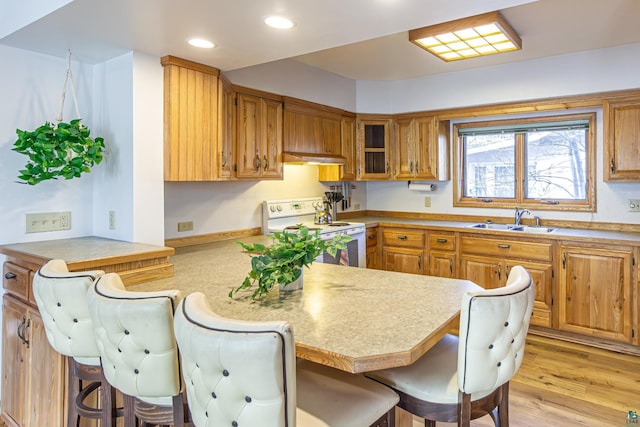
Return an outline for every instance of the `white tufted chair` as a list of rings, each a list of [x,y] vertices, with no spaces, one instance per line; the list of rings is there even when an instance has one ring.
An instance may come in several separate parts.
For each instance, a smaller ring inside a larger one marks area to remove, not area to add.
[[[523,359],[525,342],[534,303],[534,285],[528,272],[522,266],[516,266],[511,269],[506,287],[466,293],[462,300],[459,336],[447,335],[414,364],[405,367],[371,372],[367,376],[391,387],[400,395],[399,407],[425,419],[425,426],[435,426],[435,422],[458,422],[458,426],[470,426],[470,420],[490,413],[497,426],[508,427],[508,382],[519,368]]]
[[[44,326],[46,336],[52,348],[67,358],[68,372],[67,426],[77,426],[80,418],[101,419],[104,426],[115,425],[116,412],[115,403],[115,392],[102,376],[99,353],[87,304],[87,291],[97,278],[105,274],[101,270],[69,272],[66,262],[60,259],[55,259],[48,262],[37,271],[33,280],[33,292]],[[100,387],[99,404],[96,408],[85,404],[86,397]],[[109,410],[103,410],[99,408],[109,408]]]
[[[178,355],[173,329],[173,315],[175,306],[181,295],[179,291],[135,292],[126,290],[119,275],[115,273],[107,273],[95,282],[88,292],[89,310],[94,326],[105,377],[112,385],[122,392],[124,397],[125,427],[137,426],[139,422],[155,425],[173,424],[177,427],[184,425],[187,413],[184,408],[186,401],[183,396]]]
[[[292,327],[288,322],[263,322],[232,320],[217,315],[211,309],[202,293],[196,292],[186,297],[179,305],[175,315],[175,332],[182,359],[188,402],[194,424],[198,427],[228,426],[233,427],[330,427],[394,426],[394,406],[398,401],[397,393],[360,375],[350,374],[310,362],[296,361]]]

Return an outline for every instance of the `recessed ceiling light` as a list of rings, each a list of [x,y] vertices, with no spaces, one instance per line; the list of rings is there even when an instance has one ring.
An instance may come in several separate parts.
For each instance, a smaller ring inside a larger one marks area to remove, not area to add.
[[[268,26],[279,29],[289,29],[293,27],[294,23],[290,19],[280,16],[268,16],[264,21]]]
[[[194,38],[189,40],[188,41],[189,44],[195,47],[202,48],[212,48],[215,46],[213,42],[203,39]]]

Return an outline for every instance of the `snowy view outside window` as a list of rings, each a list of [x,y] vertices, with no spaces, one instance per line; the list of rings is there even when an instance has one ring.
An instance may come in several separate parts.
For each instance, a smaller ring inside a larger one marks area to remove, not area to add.
[[[524,199],[582,200],[586,199],[587,164],[586,159],[587,129],[581,129],[528,130],[520,132],[503,132],[472,134],[463,136],[464,162],[464,196],[475,198],[505,198],[512,199],[516,197],[516,181],[518,174],[516,157],[519,149],[524,151],[524,161],[522,175],[524,179]]]

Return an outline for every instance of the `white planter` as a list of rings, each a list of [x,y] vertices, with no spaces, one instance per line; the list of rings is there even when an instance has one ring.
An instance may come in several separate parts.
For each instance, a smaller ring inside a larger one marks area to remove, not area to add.
[[[303,288],[303,271],[301,271],[301,273],[298,279],[290,283],[286,284],[279,284],[279,289],[282,291],[290,291],[299,290]]]

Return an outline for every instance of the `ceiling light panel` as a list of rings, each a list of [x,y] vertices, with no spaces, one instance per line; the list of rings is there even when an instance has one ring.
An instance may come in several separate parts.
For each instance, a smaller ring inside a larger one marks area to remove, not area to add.
[[[521,39],[499,12],[490,12],[484,14],[409,31],[409,40],[420,47],[446,61],[452,61],[486,55],[522,49]]]

